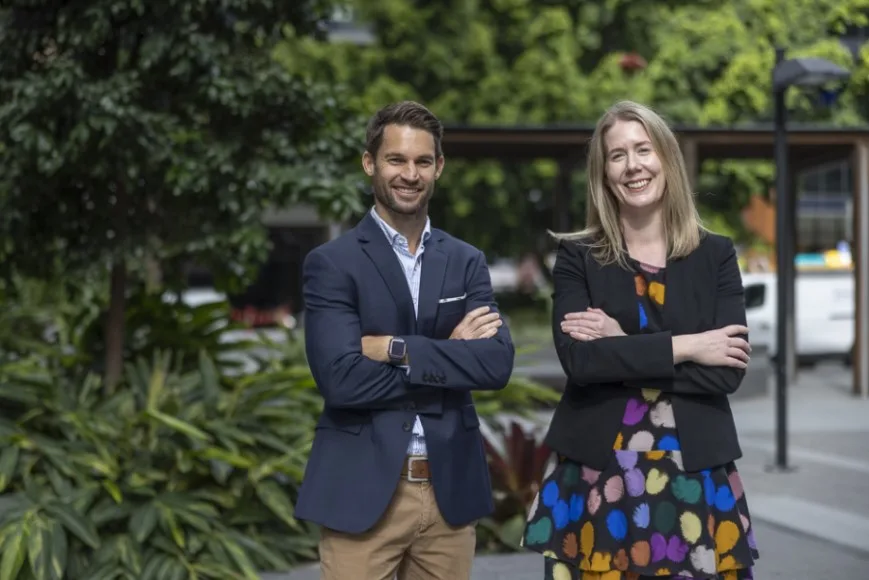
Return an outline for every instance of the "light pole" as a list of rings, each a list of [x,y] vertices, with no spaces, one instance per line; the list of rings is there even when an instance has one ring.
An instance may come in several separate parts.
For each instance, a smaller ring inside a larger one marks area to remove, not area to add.
[[[787,183],[788,161],[785,94],[789,86],[811,86],[818,87],[833,81],[841,81],[851,76],[847,70],[827,60],[818,58],[801,58],[785,60],[785,49],[776,48],[776,62],[772,75],[774,114],[774,157],[776,169],[776,227],[777,295],[775,377],[776,451],[774,469],[785,471],[789,469],[787,454],[787,402],[788,372],[794,360],[794,338],[795,224],[792,218],[793,201],[790,196]]]

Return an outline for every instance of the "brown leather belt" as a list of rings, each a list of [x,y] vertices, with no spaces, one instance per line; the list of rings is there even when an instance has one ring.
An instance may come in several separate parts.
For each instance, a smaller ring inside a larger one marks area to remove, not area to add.
[[[405,461],[402,470],[401,477],[409,482],[421,482],[430,481],[431,477],[429,462],[426,457],[416,456],[408,456]]]

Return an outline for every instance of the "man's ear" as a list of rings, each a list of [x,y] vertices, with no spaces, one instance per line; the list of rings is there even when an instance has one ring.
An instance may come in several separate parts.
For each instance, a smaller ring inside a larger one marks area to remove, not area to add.
[[[445,159],[443,155],[442,155],[436,159],[436,168],[435,179],[437,180],[441,175],[443,171],[445,163]]]
[[[373,176],[375,169],[375,161],[373,156],[367,151],[365,151],[362,156],[362,166],[364,171],[369,177]]]

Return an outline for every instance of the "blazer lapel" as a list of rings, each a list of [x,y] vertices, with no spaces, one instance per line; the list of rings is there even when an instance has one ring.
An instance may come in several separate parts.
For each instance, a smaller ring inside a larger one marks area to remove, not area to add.
[[[411,332],[416,332],[416,317],[408,283],[397,257],[383,231],[370,214],[366,214],[357,227],[357,236],[361,244],[362,250],[368,255],[390,292],[396,304],[398,311],[402,314],[406,328]]]
[[[691,256],[668,262],[665,277],[665,296],[663,308],[663,322],[668,330],[681,333],[682,327],[680,313],[685,311],[689,299],[693,294],[693,283],[690,270],[691,266],[690,262]]]
[[[636,292],[635,272],[627,270],[616,264],[606,266],[610,271],[611,282],[608,286],[608,291],[612,292],[613,304],[626,306],[626,310],[616,317],[625,333],[630,335],[640,333],[639,301]]]
[[[424,336],[431,336],[434,331],[434,327],[447,265],[449,257],[442,247],[443,234],[434,230],[422,256],[422,266],[419,296],[417,325],[419,333]]]
[[[588,253],[586,266],[587,270],[592,267],[601,269],[606,283],[599,302],[604,305],[603,311],[611,317],[615,318],[625,333],[631,335],[640,333],[639,301],[636,291],[637,286],[635,280],[636,272],[625,269],[617,264],[609,264],[601,267],[595,260],[592,255]],[[627,249],[623,234],[621,240],[622,248]]]

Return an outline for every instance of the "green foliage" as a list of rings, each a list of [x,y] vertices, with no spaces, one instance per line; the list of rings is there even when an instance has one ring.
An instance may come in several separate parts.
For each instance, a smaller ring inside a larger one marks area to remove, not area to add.
[[[100,295],[100,286],[87,279],[54,279],[50,281],[31,279],[14,275],[4,283],[0,284],[0,362],[18,360],[36,355],[50,359],[64,367],[81,363],[90,359],[90,354],[81,348],[84,332],[88,325],[99,316],[100,304],[105,304],[105,297]]]
[[[123,360],[151,359],[158,350],[170,350],[174,353],[175,361],[179,368],[188,371],[198,366],[200,352],[207,352],[224,371],[239,368],[239,363],[230,356],[235,352],[249,351],[258,344],[252,332],[245,332],[243,337],[233,340],[227,340],[231,332],[243,333],[242,325],[229,322],[229,306],[228,302],[207,303],[195,306],[168,299],[160,295],[139,291],[131,295],[127,302]],[[103,330],[106,323],[106,317],[104,311],[99,317],[95,317],[83,333],[80,349],[90,354],[92,369],[100,370],[106,347]]]
[[[359,208],[358,188],[343,169],[347,159],[355,156],[360,134],[355,115],[345,107],[337,87],[312,83],[287,71],[269,56],[282,28],[291,28],[297,36],[313,37],[330,6],[322,0],[193,2],[182,6],[171,0],[90,0],[71,3],[22,0],[6,3],[0,21],[0,224],[6,236],[0,248],[4,268],[41,276],[57,257],[70,273],[120,260],[136,269],[146,258],[197,257],[229,285],[262,259],[267,245],[260,225],[263,211],[300,202],[313,204],[326,216],[340,216]]]
[[[349,0],[359,19],[373,24],[377,38],[374,46],[322,45],[293,38],[275,49],[281,63],[313,80],[345,83],[355,88],[354,106],[367,115],[388,101],[411,97],[427,104],[448,123],[490,125],[591,124],[614,101],[628,97],[652,105],[674,123],[724,125],[766,122],[772,118],[771,79],[775,45],[787,47],[790,56],[827,57],[854,72],[834,107],[820,106],[817,91],[789,90],[788,103],[793,121],[861,125],[869,121],[869,62],[866,51],[855,61],[836,37],[850,27],[867,25],[869,0],[796,0],[785,4],[779,0],[689,1],[489,0],[485,1]],[[543,252],[549,248],[544,231],[555,224],[552,201],[556,184],[553,162],[469,161],[450,158],[433,202],[432,215],[439,225],[483,248],[490,255],[518,256],[527,251]],[[768,189],[771,162],[723,161],[704,166],[701,192],[726,192],[727,204],[702,195],[708,209],[730,218],[749,195]],[[619,61],[629,52],[636,52],[649,63],[643,70],[624,70]],[[583,223],[584,205],[581,198],[571,208],[573,226]],[[584,179],[577,175],[573,191],[584,193]],[[564,156],[585,154],[565,148]]]
[[[223,304],[189,307],[140,291],[129,297],[124,377],[110,395],[103,394],[98,376],[101,344],[99,330],[107,297],[91,290],[17,279],[6,289],[0,313],[0,578],[14,580],[214,578],[255,578],[255,570],[270,571],[316,559],[316,528],[293,517],[295,502],[323,401],[305,363],[301,340],[289,334],[284,341],[264,335],[239,341]],[[559,394],[520,377],[514,377],[504,391],[474,393],[479,414],[487,425],[495,425],[502,414],[525,415],[554,404]],[[521,513],[507,514],[514,498],[481,528],[481,550],[511,549],[498,538],[501,518],[516,519]]]
[[[540,483],[543,478],[545,465],[552,452],[546,445],[538,441],[535,433],[526,430],[515,420],[507,424],[499,424],[486,435],[484,442],[492,482],[495,511],[479,523],[477,546],[478,550],[496,552],[521,551],[520,542],[528,516],[527,512],[539,490]]]
[[[479,416],[491,420],[496,418],[505,413],[527,416],[542,409],[553,408],[560,399],[560,393],[552,389],[520,376],[513,375],[505,389],[498,391],[475,391],[473,395],[476,408]]]
[[[203,353],[198,369],[181,373],[170,354],[156,354],[150,364],[142,358],[128,365],[125,380],[111,397],[100,396],[99,380],[91,374],[82,380],[64,380],[52,370],[27,359],[0,368],[0,488],[4,493],[0,514],[0,575],[5,579],[124,578],[140,580],[174,578],[258,578],[256,570],[282,570],[299,561],[315,558],[316,536],[313,528],[293,518],[295,489],[302,476],[320,400],[306,367],[294,367],[269,370],[233,379],[218,374],[213,361]]]

